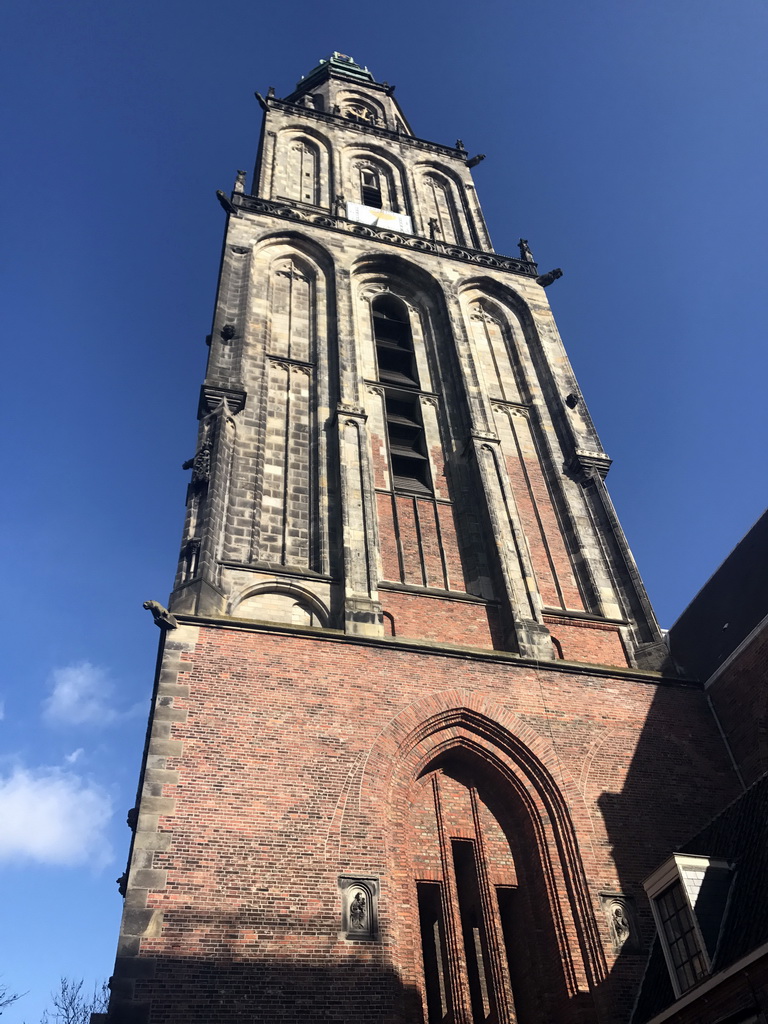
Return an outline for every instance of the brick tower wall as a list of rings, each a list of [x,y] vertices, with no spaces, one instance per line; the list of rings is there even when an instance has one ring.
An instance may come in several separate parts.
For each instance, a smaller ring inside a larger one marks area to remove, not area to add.
[[[363,1021],[418,1020],[424,1004],[416,884],[440,874],[435,818],[414,816],[426,775],[456,749],[488,769],[482,801],[508,800],[498,768],[506,760],[533,796],[557,789],[561,832],[553,835],[546,814],[516,842],[526,858],[550,863],[552,890],[534,903],[531,935],[559,916],[562,931],[549,942],[554,972],[562,977],[561,957],[572,966],[552,998],[558,1020],[593,1020],[595,1005],[628,1012],[652,933],[640,884],[661,858],[735,795],[733,775],[700,688],[634,672],[612,673],[564,663],[541,667],[498,653],[384,640],[354,640],[331,632],[188,623],[168,633],[155,702],[114,991],[126,1019],[165,1024],[192,1020],[341,1021],[351,1000]],[[360,940],[342,933],[342,877],[374,878],[379,889],[376,936]],[[601,908],[602,892],[622,892],[635,902],[642,943],[632,955],[612,953],[610,928]],[[514,882],[514,869],[488,855],[493,884]],[[466,837],[466,807],[445,826],[453,839]],[[564,849],[569,836],[581,853]]]

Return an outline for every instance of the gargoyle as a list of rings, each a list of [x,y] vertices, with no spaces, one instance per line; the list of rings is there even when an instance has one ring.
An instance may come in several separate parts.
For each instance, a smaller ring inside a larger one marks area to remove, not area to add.
[[[151,611],[155,624],[163,630],[168,630],[178,628],[178,623],[175,617],[166,608],[156,601],[149,600],[142,603],[144,608]]]

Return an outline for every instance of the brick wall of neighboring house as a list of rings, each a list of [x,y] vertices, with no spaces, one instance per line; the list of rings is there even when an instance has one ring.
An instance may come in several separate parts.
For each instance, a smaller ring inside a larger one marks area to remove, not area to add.
[[[720,1024],[724,1021],[736,1021],[740,1024],[763,1024],[768,1006],[768,955],[764,955],[732,972],[723,972],[724,977],[714,976],[701,994],[697,998],[695,992],[690,993],[691,999],[675,1011],[664,1016],[663,1024]]]

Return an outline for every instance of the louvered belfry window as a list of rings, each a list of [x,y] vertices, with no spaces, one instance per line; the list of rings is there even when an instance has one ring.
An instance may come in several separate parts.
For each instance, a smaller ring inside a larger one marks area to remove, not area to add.
[[[385,294],[374,299],[372,306],[373,331],[378,361],[379,380],[385,387],[384,400],[391,469],[394,490],[431,495],[433,488],[426,449],[418,390],[419,383],[408,311],[404,303],[393,295]]]
[[[363,205],[369,207],[376,209],[382,209],[383,203],[381,185],[378,173],[372,169],[364,167],[361,171],[361,196]]]

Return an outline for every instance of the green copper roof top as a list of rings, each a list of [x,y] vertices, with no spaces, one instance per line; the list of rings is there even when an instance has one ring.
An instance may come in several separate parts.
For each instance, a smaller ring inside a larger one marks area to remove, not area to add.
[[[313,69],[297,83],[297,89],[307,86],[311,82],[329,71],[359,81],[373,82],[375,80],[368,68],[358,65],[353,58],[335,50],[328,58],[321,59]]]

